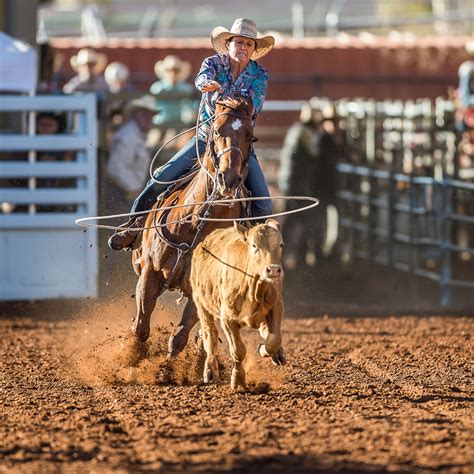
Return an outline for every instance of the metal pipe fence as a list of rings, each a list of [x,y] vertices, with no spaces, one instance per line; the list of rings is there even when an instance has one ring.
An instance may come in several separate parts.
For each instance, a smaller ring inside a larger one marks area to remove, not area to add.
[[[459,271],[457,262],[463,259],[468,260],[474,258],[474,243],[462,237],[467,231],[468,237],[473,235],[474,216],[466,213],[466,209],[474,204],[473,196],[474,184],[449,178],[438,180],[431,177],[407,175],[342,162],[338,167],[342,185],[338,193],[341,236],[345,251],[349,255],[371,260],[395,270],[407,272],[412,276],[412,292],[416,296],[417,289],[417,277],[427,278],[438,284],[441,305],[445,307],[454,304],[452,293],[453,288],[474,288],[474,274],[469,271],[467,275]]]
[[[457,144],[458,138],[454,124],[454,106],[451,101],[440,98],[433,102],[428,99],[405,101],[348,100],[335,102],[345,139],[345,158],[338,165],[340,179],[338,197],[341,234],[339,238],[346,258],[359,257],[384,265],[391,269],[408,273],[411,277],[412,296],[417,297],[419,278],[428,279],[438,284],[440,304],[445,307],[456,304],[453,289],[474,289],[474,270],[471,262],[474,258],[474,185],[472,171],[460,168]],[[392,281],[396,272],[390,272]]]

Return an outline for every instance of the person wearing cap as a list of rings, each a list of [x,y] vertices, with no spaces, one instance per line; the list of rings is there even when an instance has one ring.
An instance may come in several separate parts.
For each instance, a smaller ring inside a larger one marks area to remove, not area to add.
[[[108,209],[119,212],[124,212],[123,206],[124,202],[131,201],[142,188],[146,180],[151,159],[150,154],[146,147],[147,134],[151,128],[153,116],[156,112],[155,101],[149,94],[128,103],[124,110],[125,122],[112,137],[109,159],[106,168],[106,174],[108,178],[109,189],[107,193]]]
[[[106,56],[88,48],[80,49],[77,55],[72,56],[70,62],[71,66],[77,75],[70,79],[63,87],[63,92],[67,94],[78,92],[104,92],[108,90],[108,86],[102,73],[106,63]]]
[[[270,52],[274,44],[274,38],[270,36],[259,37],[256,24],[253,20],[240,18],[235,20],[230,30],[223,27],[215,27],[211,33],[211,43],[217,54],[207,58],[203,62],[195,80],[196,88],[203,93],[203,97],[199,120],[203,124],[198,131],[197,144],[200,153],[204,153],[209,125],[207,121],[214,113],[216,100],[220,94],[231,95],[240,94],[252,101],[255,110],[251,118],[253,126],[262,109],[268,86],[268,72],[256,61]],[[171,181],[175,180],[190,170],[197,160],[196,151],[196,137],[192,137],[187,143],[173,158],[155,172],[154,179],[161,181]],[[249,172],[245,184],[254,197],[268,197],[269,193],[265,178],[252,148],[248,162]],[[109,246],[115,250],[131,248],[143,225],[144,217],[136,216],[124,225],[128,230],[116,232],[109,240]],[[130,213],[144,211],[150,209],[159,194],[165,190],[168,185],[160,185],[151,179],[145,188],[135,201]],[[271,201],[267,199],[252,201],[252,214],[257,217],[262,217],[272,213]]]
[[[105,67],[104,76],[105,80],[108,87],[108,92],[115,94],[125,92],[131,92],[133,89],[129,82],[130,72],[128,67],[124,64],[120,62],[112,62]]]

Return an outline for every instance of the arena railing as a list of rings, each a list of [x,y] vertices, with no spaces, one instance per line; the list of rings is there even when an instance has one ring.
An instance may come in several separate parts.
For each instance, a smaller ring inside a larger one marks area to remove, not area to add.
[[[75,219],[97,214],[97,119],[95,94],[80,94],[72,96],[0,96],[0,206],[0,257],[3,265],[0,274],[0,300],[32,300],[58,298],[80,298],[98,295],[98,250],[96,229],[82,229],[75,225]],[[51,135],[36,135],[36,114],[45,111],[63,114],[67,120],[66,130],[62,133]],[[68,159],[61,158],[65,151],[70,155]]]
[[[452,288],[474,288],[474,275],[471,270],[461,278],[458,262],[463,261],[469,262],[474,256],[474,245],[469,243],[474,223],[474,216],[466,214],[466,206],[472,206],[472,195],[474,184],[449,178],[438,180],[430,177],[408,176],[404,174],[341,163],[337,168],[346,183],[338,193],[340,218],[341,238],[349,255],[371,260],[395,270],[406,272],[415,277],[427,278],[437,283],[439,287],[440,303],[444,307],[453,305]],[[411,281],[413,292],[417,293],[417,281],[414,277]],[[361,185],[364,179],[370,181],[370,188]]]

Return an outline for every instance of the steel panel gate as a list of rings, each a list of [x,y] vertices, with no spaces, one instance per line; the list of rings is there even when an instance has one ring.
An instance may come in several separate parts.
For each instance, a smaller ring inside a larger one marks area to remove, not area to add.
[[[73,96],[0,96],[0,111],[4,123],[8,123],[8,117],[20,125],[14,130],[2,130],[0,136],[0,300],[16,300],[97,297],[98,266],[97,229],[80,229],[74,222],[76,218],[97,215],[97,135],[96,98],[93,93]],[[65,133],[50,135],[35,135],[35,115],[42,111],[62,113],[67,117],[68,127]],[[74,158],[46,160],[39,158],[47,152],[58,158],[64,150]]]

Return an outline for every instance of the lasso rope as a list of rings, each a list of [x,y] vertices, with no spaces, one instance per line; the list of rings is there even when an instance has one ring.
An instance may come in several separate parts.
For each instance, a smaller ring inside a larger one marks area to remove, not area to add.
[[[163,185],[172,185],[190,177],[190,175],[197,173],[199,169],[175,180],[169,181],[160,181],[155,178],[153,169],[155,161],[163,149],[174,140],[190,131],[195,130],[196,150],[197,158],[201,167],[205,169],[213,184],[213,191],[206,201],[162,207],[138,212],[111,215],[86,217],[74,220],[76,224],[85,227],[112,230],[116,231],[156,229],[173,224],[190,222],[194,219],[202,221],[217,222],[247,221],[260,220],[292,214],[304,211],[315,207],[320,203],[317,198],[306,196],[285,196],[263,197],[254,197],[223,199],[218,200],[210,199],[214,194],[216,189],[216,179],[203,165],[200,156],[198,145],[199,136],[198,138],[199,129],[206,123],[222,115],[228,114],[228,112],[222,112],[218,114],[212,114],[209,118],[204,121],[200,121],[201,112],[204,102],[204,95],[201,100],[197,117],[196,125],[176,135],[163,144],[154,155],[149,168],[149,173],[151,178],[155,183]],[[299,200],[310,201],[310,204],[298,209],[289,210],[262,216],[258,216],[234,218],[212,218],[199,215],[199,211],[206,205],[233,205],[237,202],[256,201],[259,200]],[[90,223],[89,221],[94,220],[94,221],[118,218],[129,218],[146,214],[158,212],[193,206],[201,206],[197,212],[188,215],[175,221],[158,224],[155,218],[153,227],[128,227],[114,226]]]
[[[167,226],[172,224],[189,222],[195,219],[203,221],[221,222],[246,221],[260,220],[292,214],[304,211],[315,207],[320,203],[317,198],[306,196],[275,196],[271,197],[253,197],[226,199],[199,202],[169,206],[131,213],[120,214],[101,216],[86,217],[75,220],[76,224],[84,227],[113,230],[144,230]],[[195,213],[190,214],[178,220],[155,225],[151,227],[122,227],[91,223],[89,221],[98,221],[108,219],[131,217],[150,213],[151,212],[158,212],[175,209],[209,204],[226,205],[230,205],[236,202],[253,201],[259,200],[297,200],[308,201],[311,203],[298,209],[289,210],[262,216],[243,217],[235,218],[216,218],[202,217]]]
[[[201,99],[197,116],[196,125],[179,133],[168,140],[157,150],[152,159],[149,168],[149,175],[151,180],[158,184],[165,185],[169,185],[177,183],[187,178],[191,175],[197,173],[199,169],[191,173],[186,173],[186,175],[170,181],[161,181],[156,179],[154,170],[153,170],[155,162],[163,149],[170,143],[188,132],[195,130],[196,151],[197,159],[202,168],[204,168],[206,172],[212,180],[215,180],[208,170],[203,167],[203,163],[201,162],[198,142],[199,138],[198,136],[200,128],[205,124],[223,114],[222,113],[217,115],[213,114],[207,119],[203,121],[200,121],[201,114],[204,101],[202,97]]]

